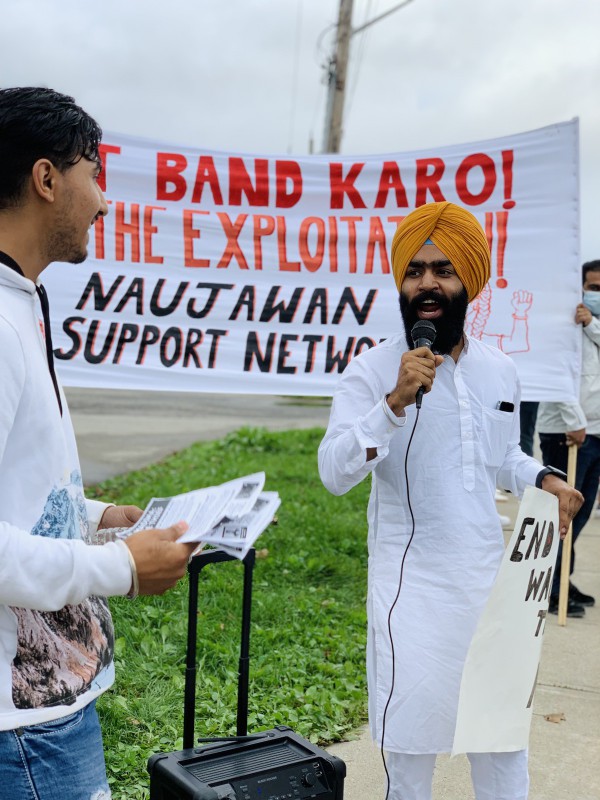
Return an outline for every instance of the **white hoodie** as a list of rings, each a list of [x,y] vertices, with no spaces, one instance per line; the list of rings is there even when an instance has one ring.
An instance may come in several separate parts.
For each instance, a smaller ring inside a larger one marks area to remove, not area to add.
[[[112,621],[104,596],[127,594],[132,583],[128,555],[122,542],[96,546],[88,543],[106,506],[84,498],[76,445],[69,413],[62,393],[62,418],[48,366],[41,314],[34,283],[0,262],[0,731],[61,718],[88,704],[111,685],[114,678]]]

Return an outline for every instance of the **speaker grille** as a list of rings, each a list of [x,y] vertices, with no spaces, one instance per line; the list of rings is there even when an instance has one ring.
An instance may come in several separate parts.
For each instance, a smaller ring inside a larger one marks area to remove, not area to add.
[[[218,783],[250,775],[254,773],[292,764],[303,758],[312,757],[311,752],[290,741],[274,743],[254,749],[221,756],[208,757],[199,763],[188,763],[184,768],[200,781],[206,784]]]

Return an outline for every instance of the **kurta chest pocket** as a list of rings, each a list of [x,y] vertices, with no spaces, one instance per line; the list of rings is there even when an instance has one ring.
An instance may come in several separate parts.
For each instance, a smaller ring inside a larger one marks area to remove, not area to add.
[[[480,438],[482,458],[483,462],[486,466],[499,467],[504,462],[513,422],[514,412],[507,412],[483,407],[481,419]]]

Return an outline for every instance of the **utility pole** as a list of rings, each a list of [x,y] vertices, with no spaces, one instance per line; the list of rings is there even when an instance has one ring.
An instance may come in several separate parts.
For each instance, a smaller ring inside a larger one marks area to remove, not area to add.
[[[350,42],[352,31],[351,24],[353,4],[353,0],[340,0],[336,40],[336,52],[329,64],[328,75],[328,89],[323,152],[338,153],[341,141],[346,79]]]
[[[327,64],[327,82],[328,88],[323,149],[324,153],[339,153],[341,141],[347,70],[351,36],[363,31],[367,28],[413,1],[414,0],[404,0],[376,17],[355,29],[352,28],[352,20],[353,0],[340,0],[336,39],[336,51]]]

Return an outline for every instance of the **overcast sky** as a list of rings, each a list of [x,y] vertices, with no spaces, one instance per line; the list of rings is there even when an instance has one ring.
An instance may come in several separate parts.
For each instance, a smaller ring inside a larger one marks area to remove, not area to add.
[[[322,147],[325,104],[324,64],[333,47],[339,0],[103,0],[98,4],[77,0],[2,0],[0,24],[0,85],[46,85],[71,95],[108,130],[212,149],[265,153],[307,153],[312,136],[316,152]],[[398,152],[468,142],[526,131],[579,116],[581,156],[582,259],[600,258],[600,45],[600,2],[596,0],[416,0],[353,38],[342,153]],[[396,0],[354,0],[354,28],[397,4]]]

